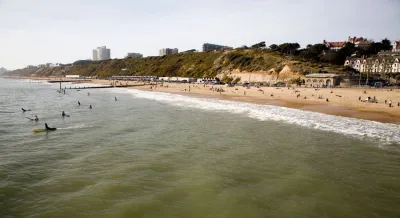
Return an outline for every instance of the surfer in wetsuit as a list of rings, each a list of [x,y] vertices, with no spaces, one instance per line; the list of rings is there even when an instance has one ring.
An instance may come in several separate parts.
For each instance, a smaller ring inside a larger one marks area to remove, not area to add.
[[[34,121],[38,122],[39,120],[39,119],[36,114],[35,117]]]
[[[53,131],[57,129],[58,128],[52,128],[48,127],[48,125],[49,124],[45,123],[45,129],[48,131]]]
[[[79,107],[81,104],[79,100],[78,103]]]
[[[63,117],[66,116],[65,112],[63,110],[62,115]]]
[[[117,101],[117,98],[115,96],[115,101]]]
[[[27,109],[21,108],[23,112],[30,111],[31,111],[31,109]]]
[[[89,109],[92,109],[92,105],[91,106],[90,104]]]

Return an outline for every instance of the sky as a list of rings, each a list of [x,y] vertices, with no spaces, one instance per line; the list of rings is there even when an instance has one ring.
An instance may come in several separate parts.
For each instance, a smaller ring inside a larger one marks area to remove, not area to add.
[[[206,42],[237,47],[265,41],[267,45],[288,42],[298,42],[303,47],[309,44],[321,43],[324,39],[328,41],[345,41],[350,36],[364,37],[378,41],[386,37],[393,41],[400,40],[400,0],[202,0],[80,0],[0,0],[0,66],[11,70],[45,63],[71,63],[77,60],[91,59],[92,50],[99,46],[106,46],[111,49],[111,58],[123,58],[129,52],[137,52],[147,56],[157,56],[160,48],[177,48],[181,51],[192,49],[201,50],[202,44]]]

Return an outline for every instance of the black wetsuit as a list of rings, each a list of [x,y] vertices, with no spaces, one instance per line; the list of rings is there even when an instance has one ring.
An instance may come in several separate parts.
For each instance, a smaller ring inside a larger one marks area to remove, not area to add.
[[[53,131],[57,129],[58,128],[52,128],[48,127],[47,123],[45,123],[45,127],[47,131]]]

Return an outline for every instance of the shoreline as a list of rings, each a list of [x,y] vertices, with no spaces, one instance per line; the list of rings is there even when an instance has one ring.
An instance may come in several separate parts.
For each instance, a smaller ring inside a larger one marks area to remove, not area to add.
[[[306,103],[293,102],[280,99],[260,99],[248,97],[234,96],[224,95],[214,94],[216,95],[182,92],[178,91],[154,90],[150,90],[143,87],[145,86],[139,87],[131,87],[128,89],[135,89],[145,91],[154,91],[167,93],[174,94],[179,94],[184,96],[200,98],[211,98],[231,101],[248,103],[260,105],[269,105],[297,109],[305,111],[315,112],[330,115],[353,118],[379,122],[384,123],[388,123],[400,125],[400,116],[392,115],[386,112],[376,111],[364,111],[345,106],[333,105],[327,105],[310,102]]]
[[[361,88],[324,88],[319,89],[299,87],[287,88],[289,87],[252,87],[248,89],[244,87],[235,86],[229,87],[222,85],[212,85],[181,83],[171,83],[165,82],[163,87],[159,81],[157,85],[144,84],[143,86],[129,87],[124,88],[135,89],[145,91],[154,91],[174,94],[178,94],[191,97],[210,98],[263,105],[270,105],[320,113],[338,116],[347,117],[400,125],[400,106],[396,106],[400,101],[400,89],[391,90],[387,89]],[[108,85],[112,82],[108,80],[93,79],[90,81],[77,81],[77,83],[88,83],[100,85]],[[360,96],[363,100],[369,96],[378,98],[378,103],[362,102],[358,100]],[[122,81],[123,84],[133,85],[142,84],[144,82],[126,81]],[[13,78],[16,79],[50,80],[55,78],[26,78]],[[390,107],[383,102],[391,100],[393,107]],[[222,93],[216,91],[215,89],[224,89]],[[318,99],[319,95],[323,99]],[[325,101],[329,98],[329,102]],[[300,94],[299,98],[296,97]]]

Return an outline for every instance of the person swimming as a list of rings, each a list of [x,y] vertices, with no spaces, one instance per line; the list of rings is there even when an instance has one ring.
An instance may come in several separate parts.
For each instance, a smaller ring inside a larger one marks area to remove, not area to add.
[[[78,103],[79,107],[81,104],[79,100]]]
[[[115,101],[117,101],[117,98],[115,96]]]
[[[57,129],[58,128],[50,128],[46,122],[45,124],[45,129],[48,131],[53,131]]]
[[[33,118],[25,117],[31,121],[35,121],[38,122],[39,121],[39,117],[38,119],[37,115],[35,115],[35,118]]]
[[[31,111],[31,109],[27,109],[21,108],[23,112],[30,111]]]
[[[65,112],[63,110],[62,115],[63,117],[66,116]]]
[[[91,106],[90,104],[89,109],[92,109],[92,105]]]

